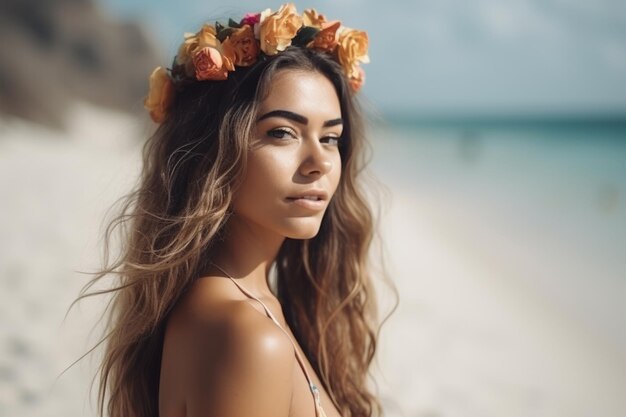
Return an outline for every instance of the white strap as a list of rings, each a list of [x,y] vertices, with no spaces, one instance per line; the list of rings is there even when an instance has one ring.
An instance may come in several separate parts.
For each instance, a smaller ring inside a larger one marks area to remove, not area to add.
[[[291,342],[293,346],[297,361],[302,369],[309,384],[310,389],[314,397],[316,405],[316,413],[320,416],[326,416],[321,408],[319,392],[318,388],[312,381],[296,346],[288,333],[281,325],[266,305],[259,299],[244,288],[232,277],[222,270],[231,280],[244,294],[260,303],[269,317],[285,334]]]
[[[327,417],[321,405],[319,389],[312,381],[296,346],[288,332],[284,329],[266,305],[259,299],[244,288],[229,274],[222,268],[216,264],[212,263],[215,267],[225,274],[245,295],[259,302],[262,306],[268,316],[285,334],[292,345],[299,365],[303,371],[309,385],[310,390],[314,398],[314,402],[316,414],[316,417]]]

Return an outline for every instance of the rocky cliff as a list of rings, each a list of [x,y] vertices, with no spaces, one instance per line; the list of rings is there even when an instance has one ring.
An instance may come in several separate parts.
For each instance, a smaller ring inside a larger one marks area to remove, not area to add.
[[[148,88],[147,77],[158,61],[157,54],[145,30],[134,22],[120,22],[105,14],[93,0],[0,0],[0,114],[7,114],[62,128],[64,117],[64,110],[70,101],[79,99],[108,107],[136,113],[142,109],[142,99]]]

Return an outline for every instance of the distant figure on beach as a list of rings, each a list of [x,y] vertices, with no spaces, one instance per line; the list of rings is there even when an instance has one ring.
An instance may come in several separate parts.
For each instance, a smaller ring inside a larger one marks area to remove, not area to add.
[[[99,272],[81,291],[81,299],[92,285],[110,275],[118,278],[113,288],[104,292],[112,296],[99,382],[99,414],[114,417],[339,417],[362,417],[382,414],[380,403],[371,389],[368,371],[375,353],[379,325],[372,286],[374,276],[370,249],[375,232],[373,210],[365,196],[361,178],[366,161],[364,129],[356,96],[365,78],[361,64],[367,62],[368,34],[328,19],[311,8],[299,15],[291,3],[274,12],[247,13],[242,19],[205,25],[196,33],[187,33],[170,68],[156,68],[150,78],[150,92],[144,104],[158,127],[143,148],[143,172],[137,186],[107,230],[106,252],[114,229],[121,227],[121,255]]]

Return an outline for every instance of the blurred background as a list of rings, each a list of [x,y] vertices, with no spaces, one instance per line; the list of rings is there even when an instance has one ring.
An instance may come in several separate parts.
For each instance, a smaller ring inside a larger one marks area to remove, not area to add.
[[[626,92],[626,3],[620,0],[480,0],[398,1],[296,1],[299,12],[309,7],[369,33],[371,63],[364,67],[368,78],[360,96],[371,120],[372,170],[388,191],[382,195],[381,231],[388,257],[388,268],[400,295],[400,306],[382,330],[375,377],[388,417],[532,417],[626,416]],[[149,72],[157,65],[169,65],[185,32],[196,31],[204,21],[234,17],[282,4],[250,1],[75,0],[0,0],[0,383],[0,416],[95,416],[96,405],[88,389],[98,363],[97,353],[60,374],[99,340],[97,321],[106,301],[92,298],[76,306],[64,320],[65,312],[88,277],[76,271],[93,271],[100,263],[102,225],[109,207],[136,182],[141,144],[154,129],[142,107]],[[382,308],[390,307],[389,291],[380,291]]]

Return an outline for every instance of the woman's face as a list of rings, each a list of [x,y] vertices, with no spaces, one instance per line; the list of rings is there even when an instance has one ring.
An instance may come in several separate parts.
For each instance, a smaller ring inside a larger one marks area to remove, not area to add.
[[[288,238],[305,239],[314,237],[318,232],[323,215],[338,185],[341,173],[341,161],[338,146],[343,130],[340,102],[332,83],[324,76],[317,72],[298,70],[280,70],[272,80],[269,95],[261,102],[253,138],[248,155],[247,171],[241,187],[235,195],[233,207],[235,218],[256,232],[276,234]]]

